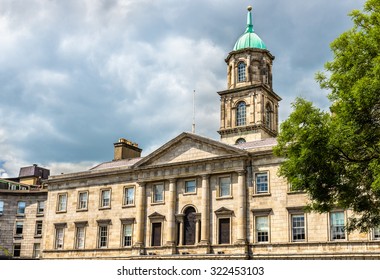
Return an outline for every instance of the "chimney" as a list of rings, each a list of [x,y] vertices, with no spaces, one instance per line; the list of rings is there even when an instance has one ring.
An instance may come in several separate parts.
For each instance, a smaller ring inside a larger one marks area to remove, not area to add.
[[[138,148],[138,144],[130,141],[123,138],[120,138],[117,143],[114,143],[114,160],[118,160],[127,159],[137,158],[141,156],[142,149]]]

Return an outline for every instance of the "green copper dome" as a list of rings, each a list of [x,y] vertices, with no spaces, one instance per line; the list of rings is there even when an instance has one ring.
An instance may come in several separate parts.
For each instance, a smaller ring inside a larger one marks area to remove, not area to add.
[[[247,48],[253,48],[266,49],[266,45],[264,43],[260,38],[254,31],[252,21],[252,17],[251,13],[252,7],[248,6],[247,22],[247,26],[246,30],[243,35],[240,36],[236,42],[233,49],[235,51]]]

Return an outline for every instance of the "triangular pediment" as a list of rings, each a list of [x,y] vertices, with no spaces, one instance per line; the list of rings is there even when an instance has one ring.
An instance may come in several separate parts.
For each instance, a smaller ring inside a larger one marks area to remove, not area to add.
[[[247,152],[241,149],[210,139],[197,135],[189,133],[182,133],[153,152],[135,165],[136,167],[161,165],[170,164],[181,163],[199,160],[203,160],[221,157],[241,155],[247,155]]]

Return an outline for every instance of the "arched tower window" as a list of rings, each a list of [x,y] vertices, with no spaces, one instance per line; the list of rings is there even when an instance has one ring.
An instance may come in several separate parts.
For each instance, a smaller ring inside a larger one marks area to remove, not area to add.
[[[272,105],[271,107],[270,103],[267,103],[265,110],[265,123],[267,128],[272,129],[272,112],[273,114]]]
[[[236,113],[236,126],[239,126],[246,125],[246,103],[242,101],[237,104]]]
[[[246,143],[246,140],[244,138],[240,138],[238,139],[237,139],[235,143],[236,145]]]
[[[242,82],[246,81],[246,64],[242,61],[238,63],[238,82]]]

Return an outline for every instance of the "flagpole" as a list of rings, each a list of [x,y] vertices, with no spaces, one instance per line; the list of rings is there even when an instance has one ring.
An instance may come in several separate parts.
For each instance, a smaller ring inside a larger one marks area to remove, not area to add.
[[[192,133],[195,134],[195,90],[193,90],[193,118],[192,129]]]

